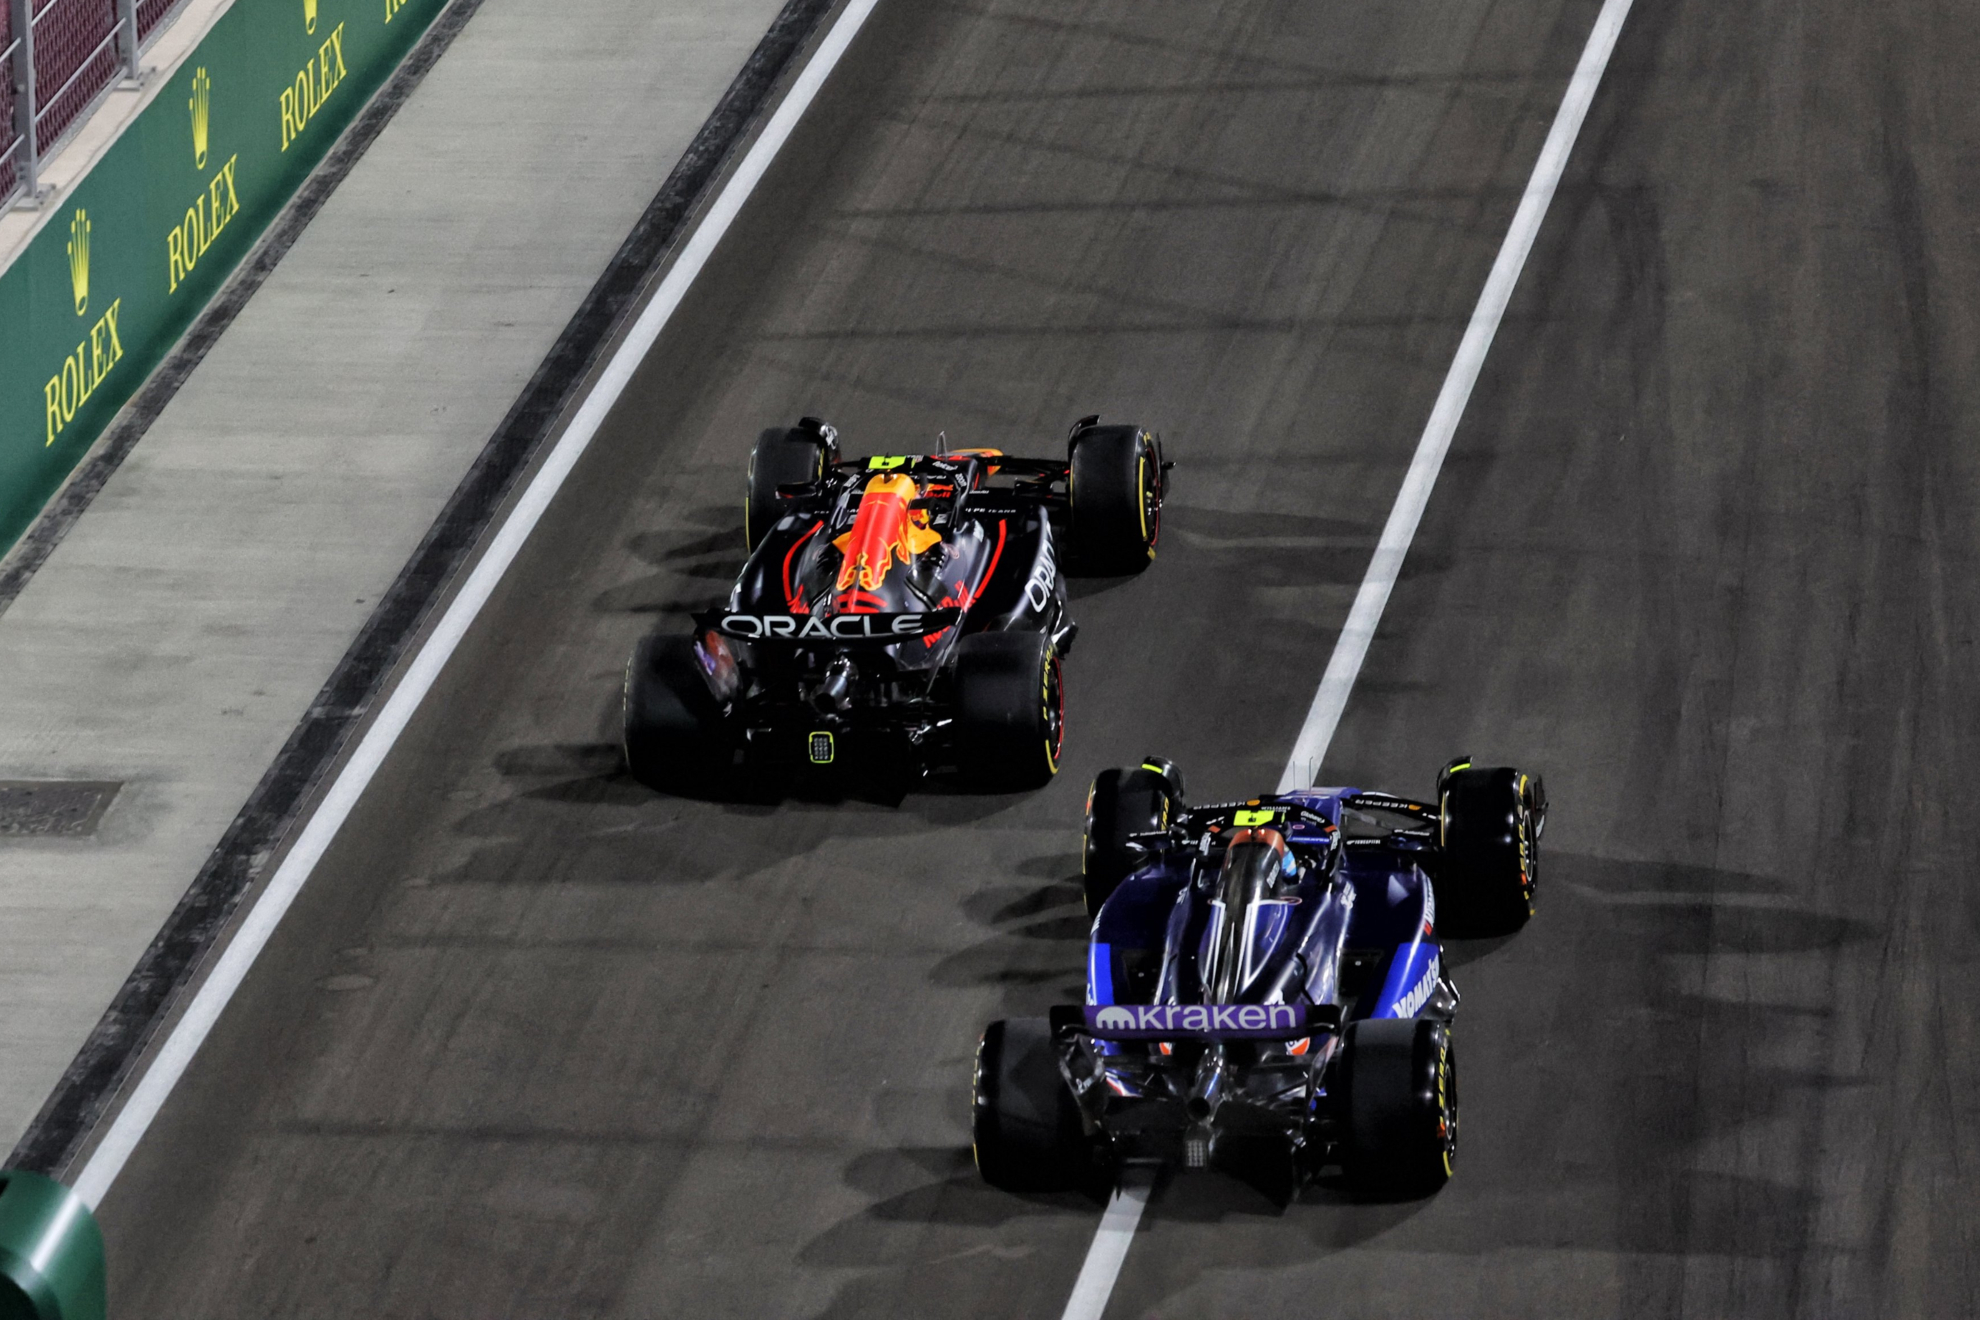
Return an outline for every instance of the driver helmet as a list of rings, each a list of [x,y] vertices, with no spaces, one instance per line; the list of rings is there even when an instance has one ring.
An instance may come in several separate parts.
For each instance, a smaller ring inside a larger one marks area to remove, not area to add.
[[[1222,866],[1219,889],[1228,906],[1235,908],[1247,902],[1271,898],[1282,889],[1297,882],[1299,865],[1279,830],[1268,828],[1247,828],[1236,831],[1229,839]]]

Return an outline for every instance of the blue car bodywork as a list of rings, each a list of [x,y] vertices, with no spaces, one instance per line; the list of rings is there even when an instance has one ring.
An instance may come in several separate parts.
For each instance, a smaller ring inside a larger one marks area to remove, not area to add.
[[[1405,799],[1351,788],[1316,788],[1187,811],[1164,832],[1136,838],[1142,860],[1099,909],[1089,940],[1086,1006],[1053,1014],[1061,1067],[1090,1129],[1105,1134],[1115,1159],[1177,1159],[1201,1167],[1218,1146],[1249,1137],[1280,1144],[1311,1169],[1327,1161],[1336,1118],[1329,1094],[1333,1065],[1349,1024],[1366,1019],[1450,1019],[1458,1003],[1436,936],[1436,808]]]

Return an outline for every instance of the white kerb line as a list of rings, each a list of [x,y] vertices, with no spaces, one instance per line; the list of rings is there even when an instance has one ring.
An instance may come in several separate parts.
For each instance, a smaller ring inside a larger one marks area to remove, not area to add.
[[[1311,785],[1336,730],[1453,437],[1634,0],[1605,0],[1456,354],[1284,771],[1276,791],[1282,792]],[[1125,1180],[1107,1209],[1061,1320],[1101,1320],[1147,1199],[1146,1189],[1132,1196]]]
[[[1442,387],[1363,580],[1277,787],[1283,792],[1313,784],[1353,688],[1454,435],[1612,53],[1633,0],[1606,0],[1570,83],[1519,206]]]
[[[100,1203],[292,903],[452,655],[712,253],[875,6],[878,0],[850,0],[682,251],[544,463],[491,540],[485,552],[251,910],[77,1178],[73,1190],[93,1209]]]
[[[1125,1171],[1104,1213],[1063,1316],[1096,1319],[1102,1315],[1143,1213],[1154,1182],[1154,1170],[1143,1166],[1132,1166]]]

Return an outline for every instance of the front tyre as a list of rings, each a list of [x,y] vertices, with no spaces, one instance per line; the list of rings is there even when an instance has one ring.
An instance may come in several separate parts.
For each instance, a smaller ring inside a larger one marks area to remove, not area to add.
[[[1078,1189],[1092,1172],[1090,1155],[1076,1101],[1059,1070],[1048,1022],[1042,1018],[993,1021],[983,1034],[978,1049],[972,1091],[972,1145],[976,1165],[983,1179],[994,1187],[1013,1192],[1052,1192]]]
[[[955,675],[955,730],[957,759],[965,774],[993,787],[1028,789],[1044,785],[1057,773],[1063,741],[1063,680],[1061,659],[1047,634],[1027,632],[995,632],[966,635],[958,645]]]
[[[1538,841],[1545,810],[1544,792],[1539,782],[1511,767],[1473,767],[1459,763],[1440,777],[1438,794],[1440,862],[1434,877],[1438,927],[1454,938],[1477,938],[1510,935],[1523,928],[1535,910]]]
[[[1458,1105],[1455,1055],[1446,1024],[1426,1019],[1366,1019],[1349,1025],[1332,1091],[1337,1092],[1345,1135],[1341,1157],[1350,1193],[1364,1201],[1393,1201],[1423,1198],[1437,1192],[1452,1175],[1458,1131]]]
[[[781,517],[786,498],[778,493],[781,485],[815,482],[823,477],[827,466],[829,447],[797,429],[773,428],[762,431],[753,449],[748,472],[745,517],[746,548],[752,551]]]
[[[676,792],[691,787],[704,791],[723,788],[732,772],[735,748],[722,713],[704,677],[691,637],[649,636],[639,641],[628,663],[623,688],[622,723],[623,747],[627,769],[636,779],[653,787]]]
[[[1158,437],[1136,426],[1088,426],[1074,433],[1070,441],[1069,486],[1071,548],[1073,561],[1082,573],[1116,575],[1140,572],[1156,555],[1164,488],[1164,470]]]
[[[1108,897],[1139,866],[1143,855],[1129,843],[1133,835],[1162,832],[1181,805],[1180,776],[1168,762],[1152,758],[1141,766],[1103,770],[1095,779],[1088,793],[1082,855],[1082,885],[1088,917],[1096,917]]]

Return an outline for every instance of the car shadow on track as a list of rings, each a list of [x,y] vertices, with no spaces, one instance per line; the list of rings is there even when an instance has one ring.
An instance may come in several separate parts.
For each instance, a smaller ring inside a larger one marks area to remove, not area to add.
[[[843,1181],[871,1202],[806,1242],[799,1256],[806,1268],[861,1271],[841,1288],[822,1316],[948,1313],[938,1298],[992,1298],[996,1314],[1057,1313],[1107,1196],[1104,1185],[1077,1192],[1016,1195],[991,1188],[978,1176],[968,1145],[907,1144],[858,1152],[843,1166]],[[1040,1015],[1050,1004],[1074,1001],[1082,995],[1087,930],[1076,854],[1037,855],[996,871],[990,880],[960,897],[957,904],[970,924],[991,931],[989,937],[937,962],[928,975],[938,990],[992,990],[998,1001],[984,1017]],[[931,1093],[928,1101],[947,1113],[921,1113],[914,1127],[921,1132],[942,1121],[966,1128],[968,1099],[967,1055],[960,1055],[952,1086]]]
[[[850,836],[882,840],[918,834],[931,827],[966,826],[1025,807],[1031,795],[943,795],[918,792],[897,798],[835,790],[827,783],[789,794],[695,799],[659,794],[624,772],[617,743],[601,738],[588,742],[530,743],[505,748],[446,796],[447,833],[455,840],[453,860],[435,870],[431,883],[557,883],[564,880],[685,883],[716,876],[746,877]]]
[[[604,614],[658,614],[686,616],[691,610],[719,605],[727,584],[733,583],[747,557],[738,509],[709,507],[689,512],[678,527],[635,533],[624,544],[629,558],[654,570],[634,579],[611,586],[593,598],[593,609]],[[683,601],[683,594],[694,597],[694,601]]]
[[[873,1200],[865,1208],[834,1223],[801,1246],[798,1259],[809,1270],[830,1271],[844,1280],[829,1305],[814,1313],[823,1317],[866,1317],[896,1315],[1055,1315],[1061,1308],[1101,1210],[1101,1201],[1078,1193],[1021,1196],[995,1191],[978,1178],[967,1146],[907,1146],[857,1153],[843,1168],[845,1185]]]
[[[1455,940],[1440,937],[1442,960],[1446,970],[1454,970],[1491,957],[1519,937],[1514,935],[1482,939],[1465,939]]]
[[[1251,1220],[1281,1220],[1298,1226],[1315,1245],[1347,1248],[1388,1230],[1422,1212],[1430,1201],[1362,1202],[1351,1196],[1338,1178],[1328,1177],[1292,1188],[1271,1169],[1257,1168],[1165,1173],[1147,1211],[1152,1222],[1218,1224]]]
[[[588,805],[638,805],[666,798],[742,808],[773,808],[787,802],[823,805],[853,803],[898,808],[908,796],[905,788],[874,780],[769,774],[743,775],[728,783],[712,784],[707,792],[661,792],[639,781],[626,769],[621,748],[614,742],[600,741],[591,743],[537,744],[508,749],[495,757],[495,770],[506,778],[548,777],[567,773],[575,776],[528,790],[520,796],[533,800]]]
[[[1090,927],[1077,874],[1078,857],[1054,854],[1031,859],[1015,868],[1019,873],[1056,877],[1041,885],[990,883],[963,897],[959,906],[972,923],[995,932],[989,937],[943,958],[931,968],[930,981],[940,989],[995,988],[1000,1001],[985,1019],[1044,1015],[1052,1005],[1083,1001],[1086,941]]]
[[[855,804],[911,812],[939,825],[967,825],[1022,804],[1034,795],[1032,791],[1013,793],[986,792],[962,776],[943,773],[921,778],[886,765],[869,770],[820,771],[774,767],[760,768],[742,767],[725,780],[710,780],[701,786],[652,787],[631,777],[620,755],[609,777],[630,787],[627,791],[651,800],[673,799],[722,806],[761,808]]]

